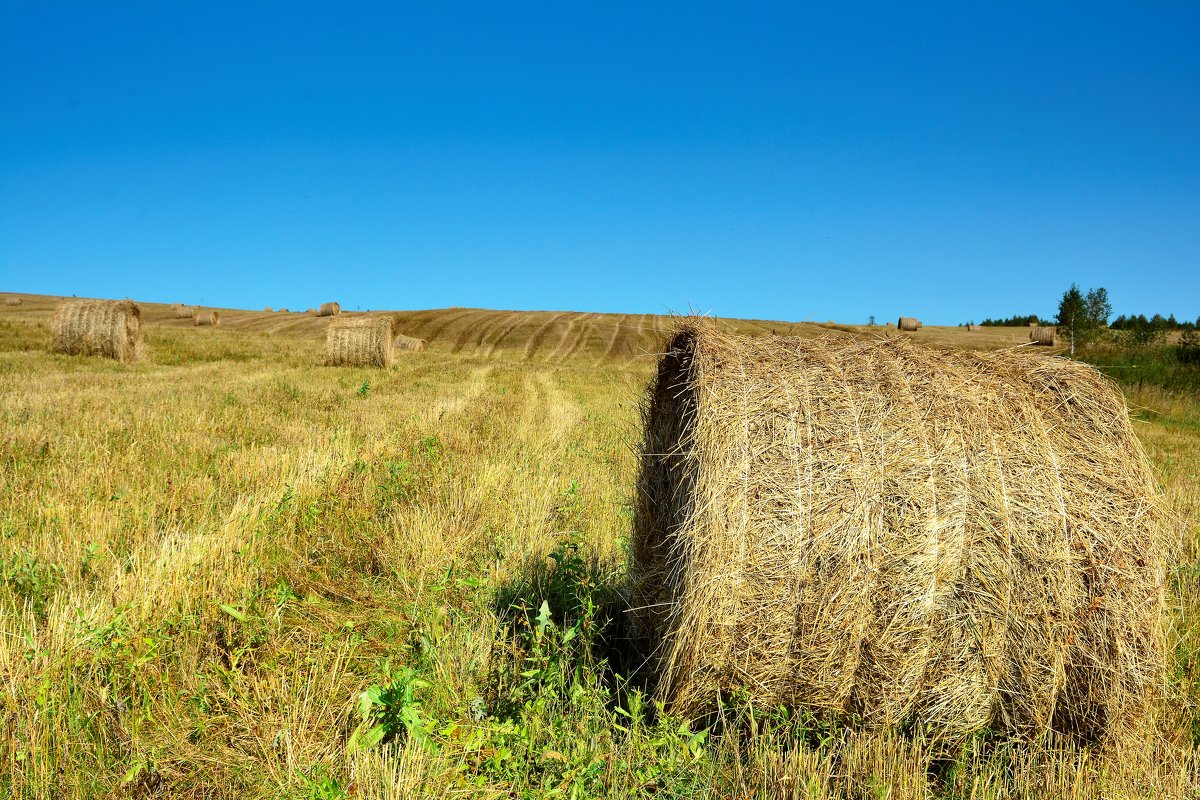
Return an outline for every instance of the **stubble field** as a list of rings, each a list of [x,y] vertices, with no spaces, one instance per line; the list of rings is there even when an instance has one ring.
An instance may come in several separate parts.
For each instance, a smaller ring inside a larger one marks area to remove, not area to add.
[[[656,713],[639,660],[625,640],[621,614],[640,422],[638,408],[668,317],[446,310],[403,313],[405,333],[429,340],[426,352],[404,353],[390,370],[321,367],[324,320],[297,313],[224,312],[222,328],[198,330],[158,305],[145,305],[147,359],[135,365],[48,355],[50,298],[32,298],[0,313],[0,793],[20,798],[149,797],[802,797],[809,798],[1194,797],[1200,688],[1200,529],[1200,402],[1144,386],[1130,393],[1140,434],[1181,521],[1183,548],[1169,584],[1174,664],[1157,736],[1140,752],[1104,756],[1049,743],[1014,745],[982,738],[947,754],[917,735],[863,734],[735,702],[707,729]],[[1024,342],[1025,329],[924,329],[913,336],[933,346],[1001,347]],[[726,321],[736,331],[797,335],[902,335],[827,324]]]

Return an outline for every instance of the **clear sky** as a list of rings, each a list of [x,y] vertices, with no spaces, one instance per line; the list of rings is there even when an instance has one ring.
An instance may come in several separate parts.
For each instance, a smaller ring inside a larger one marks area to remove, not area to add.
[[[0,0],[0,290],[300,309],[334,298],[348,308],[481,307],[633,312],[702,310],[729,316],[850,321],[914,314],[931,324],[1053,310],[1068,284],[1108,287],[1116,311],[1200,316],[1200,9],[1192,2],[976,3],[529,3],[16,2]]]

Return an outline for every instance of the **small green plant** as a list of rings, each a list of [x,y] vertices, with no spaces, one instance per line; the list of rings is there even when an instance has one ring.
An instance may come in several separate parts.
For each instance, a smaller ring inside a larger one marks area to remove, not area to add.
[[[371,386],[369,380],[365,380],[357,389],[356,392],[359,397],[365,398],[369,396],[371,392]]]
[[[59,565],[44,560],[26,551],[22,551],[6,559],[0,558],[0,579],[19,605],[28,604],[36,616],[41,618],[45,617],[51,598],[61,584],[63,577],[63,570]]]
[[[369,748],[381,743],[385,744],[403,735],[428,746],[434,746],[430,736],[434,724],[423,715],[422,703],[417,697],[418,691],[431,685],[417,677],[415,670],[406,666],[394,674],[385,666],[386,683],[371,686],[360,695],[357,706],[360,722],[351,737],[350,748]]]

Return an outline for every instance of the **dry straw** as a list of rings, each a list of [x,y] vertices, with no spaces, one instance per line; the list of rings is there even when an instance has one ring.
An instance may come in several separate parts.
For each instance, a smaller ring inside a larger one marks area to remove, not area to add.
[[[5,305],[10,306],[17,306],[23,304],[23,299],[18,297],[10,297],[5,297]]]
[[[916,331],[921,327],[921,323],[917,318],[909,317],[899,317],[897,326],[901,331]]]
[[[194,326],[219,326],[220,322],[220,316],[218,311],[208,311],[206,312],[199,312],[194,315]]]
[[[648,397],[631,568],[633,620],[655,664],[660,697],[671,711],[694,717],[712,710],[722,695],[746,690],[760,708],[790,707],[864,726],[919,726],[949,740],[990,728],[1021,737],[1056,731],[1088,741],[1126,739],[1136,730],[1164,673],[1164,567],[1170,548],[1155,483],[1119,392],[1095,370],[1077,362],[1010,351],[979,353],[921,348],[903,339],[736,337],[692,320],[681,327],[661,360]]]
[[[394,341],[398,334],[398,320],[395,316],[344,317],[331,321],[327,328],[326,349],[326,366],[364,366],[387,367],[394,361]]]
[[[323,317],[332,316],[337,316],[341,311],[340,303],[335,302],[323,303],[317,312],[317,316]]]
[[[192,319],[196,312],[196,308],[181,305],[173,306],[173,318],[178,319]]]
[[[97,355],[124,361],[136,360],[141,357],[143,350],[140,310],[138,305],[129,301],[71,300],[58,304],[52,322],[52,339],[51,352],[75,355]]]
[[[1038,326],[1030,329],[1029,338],[1035,345],[1044,346],[1054,346],[1056,343],[1056,329],[1052,327],[1044,327]]]
[[[416,351],[422,351],[426,349],[427,344],[425,340],[405,335],[397,335],[394,340],[394,345],[396,349]]]

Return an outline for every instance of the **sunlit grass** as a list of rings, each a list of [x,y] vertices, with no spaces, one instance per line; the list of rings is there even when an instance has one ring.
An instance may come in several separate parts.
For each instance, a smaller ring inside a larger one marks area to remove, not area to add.
[[[543,347],[564,363],[520,362],[521,348],[463,347],[404,354],[392,370],[322,368],[319,339],[217,329],[149,327],[146,362],[130,365],[44,354],[45,329],[26,321],[0,322],[0,710],[0,797],[145,797],[708,796],[839,798],[1187,797],[1192,790],[1200,688],[1200,488],[1200,403],[1178,394],[1144,387],[1131,395],[1144,439],[1187,534],[1174,576],[1175,696],[1144,752],[1108,756],[1049,745],[1012,745],[980,737],[961,752],[941,753],[917,737],[833,729],[733,698],[718,723],[704,730],[656,712],[620,621],[640,394],[653,362],[577,326]]]

